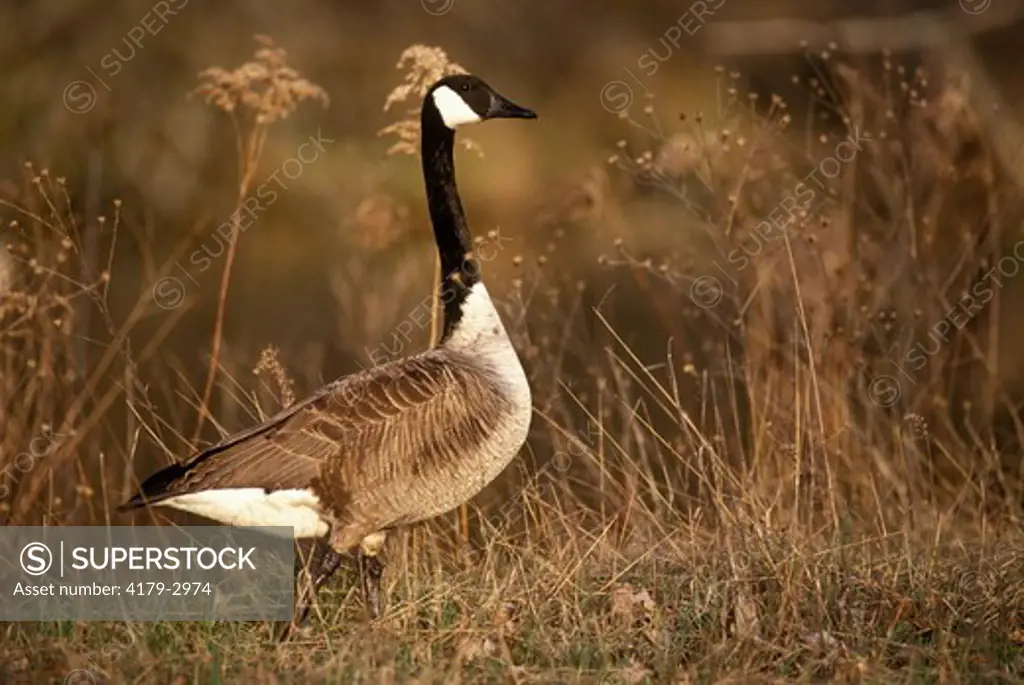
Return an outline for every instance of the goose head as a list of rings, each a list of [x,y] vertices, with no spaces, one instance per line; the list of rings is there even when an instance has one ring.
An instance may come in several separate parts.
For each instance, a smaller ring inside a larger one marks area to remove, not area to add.
[[[445,77],[438,81],[430,88],[424,101],[424,116],[436,115],[445,127],[453,131],[460,126],[498,118],[512,118],[533,119],[537,117],[534,111],[518,105],[498,93],[477,76],[466,74],[459,74]]]

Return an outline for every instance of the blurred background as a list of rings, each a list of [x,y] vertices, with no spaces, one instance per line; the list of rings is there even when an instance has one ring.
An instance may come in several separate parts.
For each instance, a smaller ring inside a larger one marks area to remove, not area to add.
[[[350,3],[241,1],[91,2],[63,0],[0,5],[3,241],[1,463],[11,465],[0,515],[8,522],[98,520],[150,470],[280,408],[282,388],[260,356],[272,346],[298,397],[326,381],[369,365],[375,348],[408,355],[429,345],[429,328],[398,339],[394,331],[432,290],[434,260],[417,156],[390,151],[398,139],[379,130],[404,118],[415,100],[383,107],[409,71],[395,66],[409,45],[435,46],[508,97],[539,112],[536,122],[498,122],[462,133],[479,147],[458,153],[458,183],[476,236],[503,236],[485,271],[533,382],[538,414],[525,458],[476,503],[484,512],[506,501],[556,454],[572,456],[551,494],[575,503],[583,517],[633,516],[640,501],[652,519],[699,509],[720,517],[740,500],[789,519],[877,526],[989,507],[1017,517],[1021,503],[1020,402],[1024,383],[1017,302],[1024,280],[1010,272],[1021,227],[1022,6],[1009,0],[616,2],[596,0],[585,5],[447,1]],[[238,200],[239,158],[231,117],[191,94],[208,66],[232,70],[253,59],[256,33],[272,37],[293,69],[329,96],[329,107],[313,99],[269,126],[250,187],[287,175],[287,188],[240,233],[226,298],[219,370],[199,440],[193,435],[206,379],[227,251],[217,227],[230,220]],[[813,200],[770,234],[761,231],[817,169]],[[323,142],[311,163],[293,161],[310,137]]]

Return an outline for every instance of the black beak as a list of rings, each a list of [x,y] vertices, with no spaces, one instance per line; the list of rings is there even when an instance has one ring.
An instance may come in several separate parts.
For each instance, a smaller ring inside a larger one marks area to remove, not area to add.
[[[491,99],[490,107],[487,113],[486,118],[490,119],[495,118],[510,118],[533,119],[537,118],[537,114],[531,110],[520,106],[514,103],[500,95],[493,93]]]

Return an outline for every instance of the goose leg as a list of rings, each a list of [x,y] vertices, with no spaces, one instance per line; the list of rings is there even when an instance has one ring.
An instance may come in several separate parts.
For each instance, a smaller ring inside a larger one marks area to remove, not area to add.
[[[382,603],[380,584],[384,566],[377,556],[366,555],[361,550],[358,555],[360,576],[362,585],[362,591],[369,616],[374,619],[379,617]]]
[[[277,637],[279,641],[284,641],[305,621],[317,597],[320,588],[337,570],[342,560],[342,556],[333,550],[324,538],[316,541],[308,550],[303,549],[303,545],[299,544],[296,557],[295,584],[295,606],[292,622],[280,622],[277,628]]]
[[[328,546],[325,551],[319,568],[319,573],[314,579],[314,587],[317,592],[328,579],[336,573],[343,559],[343,556]]]
[[[309,567],[305,572],[305,593],[302,597],[303,603],[296,607],[296,622],[301,623],[306,619],[312,607],[316,603],[320,589],[337,571],[343,559],[342,555],[338,553],[324,540],[319,540],[316,545]]]
[[[386,533],[380,532],[366,537],[360,544],[358,554],[358,560],[359,572],[364,600],[369,616],[373,619],[380,617],[382,604],[382,595],[380,584],[384,569],[384,564],[379,557],[386,537]]]

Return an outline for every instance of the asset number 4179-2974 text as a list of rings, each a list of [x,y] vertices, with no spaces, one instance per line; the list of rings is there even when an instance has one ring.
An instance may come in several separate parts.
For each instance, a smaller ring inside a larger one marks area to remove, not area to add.
[[[195,596],[200,594],[211,595],[211,587],[209,582],[170,582],[172,583],[140,581],[132,583],[126,586],[125,593],[131,595],[139,595],[143,596],[152,595]]]

